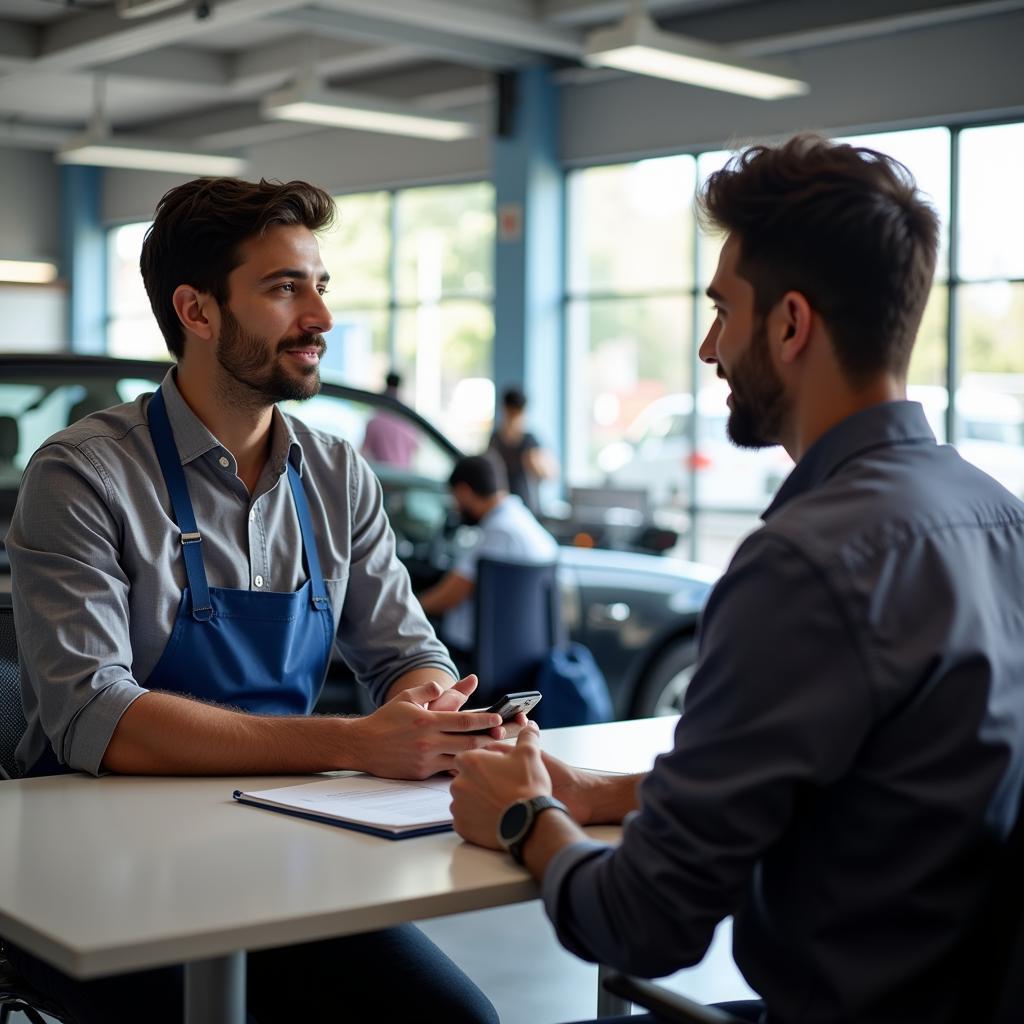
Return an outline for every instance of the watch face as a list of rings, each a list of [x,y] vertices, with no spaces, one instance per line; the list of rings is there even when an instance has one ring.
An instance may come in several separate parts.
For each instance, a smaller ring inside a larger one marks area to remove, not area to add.
[[[529,808],[523,803],[517,802],[506,809],[500,821],[499,834],[506,843],[512,842],[519,837],[527,823],[529,816]]]

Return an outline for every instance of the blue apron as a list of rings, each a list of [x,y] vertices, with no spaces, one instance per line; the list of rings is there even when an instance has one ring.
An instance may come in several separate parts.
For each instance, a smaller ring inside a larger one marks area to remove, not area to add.
[[[254,713],[280,715],[310,713],[323,686],[333,640],[333,616],[321,572],[313,529],[300,475],[289,462],[288,477],[301,531],[307,581],[295,594],[209,588],[202,556],[202,542],[161,391],[151,398],[148,413],[151,434],[180,533],[187,579],[170,639],[145,684],[148,689],[174,692],[228,705]],[[30,776],[61,774],[71,771],[48,747],[26,774]]]
[[[161,390],[156,391],[147,410],[151,434],[179,529],[187,579],[169,642],[145,684],[148,689],[170,691],[228,705],[254,713],[279,715],[310,714],[323,686],[333,641],[333,615],[321,571],[313,528],[300,475],[289,460],[288,479],[300,527],[307,582],[295,593],[266,592],[209,587],[202,555],[202,542]]]

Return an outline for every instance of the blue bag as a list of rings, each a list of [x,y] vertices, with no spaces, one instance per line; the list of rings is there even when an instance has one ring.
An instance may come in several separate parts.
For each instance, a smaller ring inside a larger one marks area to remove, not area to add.
[[[606,680],[589,649],[581,644],[573,642],[552,650],[541,664],[536,687],[544,697],[530,716],[542,727],[550,728],[607,722],[613,719],[613,707]]]

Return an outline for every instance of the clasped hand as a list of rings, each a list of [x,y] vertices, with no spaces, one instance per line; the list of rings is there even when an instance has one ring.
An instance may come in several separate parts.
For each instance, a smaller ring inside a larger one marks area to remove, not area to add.
[[[502,724],[499,714],[463,710],[463,705],[477,687],[477,677],[471,674],[447,689],[437,682],[429,682],[403,690],[372,714],[359,721],[360,765],[373,774],[386,778],[423,779],[453,768],[455,755],[484,746],[519,730],[525,723],[525,716],[518,716],[514,723]]]

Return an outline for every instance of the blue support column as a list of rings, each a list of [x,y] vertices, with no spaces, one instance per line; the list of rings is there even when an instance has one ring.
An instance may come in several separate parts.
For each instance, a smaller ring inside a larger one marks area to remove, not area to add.
[[[103,353],[106,349],[107,271],[106,245],[101,216],[102,169],[93,167],[65,165],[60,168],[61,276],[68,282],[67,341],[73,351],[88,353]]]
[[[494,174],[498,222],[495,261],[495,318],[494,379],[498,397],[506,386],[521,385],[529,398],[529,421],[542,441],[564,464],[564,348],[562,306],[564,247],[564,177],[558,159],[558,91],[547,67],[531,67],[518,72],[506,84],[503,115],[494,142]]]

